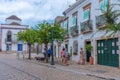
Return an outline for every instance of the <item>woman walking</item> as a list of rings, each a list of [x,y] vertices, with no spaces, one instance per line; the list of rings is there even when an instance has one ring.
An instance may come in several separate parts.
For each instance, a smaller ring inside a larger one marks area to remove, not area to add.
[[[83,48],[81,48],[80,51],[80,58],[78,62],[78,64],[85,64],[84,53]]]
[[[67,65],[66,62],[66,58],[65,49],[64,47],[62,51],[61,51],[62,63],[63,65]]]

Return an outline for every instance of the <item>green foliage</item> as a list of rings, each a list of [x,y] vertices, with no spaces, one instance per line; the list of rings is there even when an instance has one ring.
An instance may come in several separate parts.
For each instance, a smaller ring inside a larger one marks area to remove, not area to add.
[[[54,40],[59,41],[63,40],[64,32],[64,31],[61,26],[61,25],[57,23],[51,24],[46,21],[44,21],[41,23],[36,25],[36,27],[34,29],[36,33],[36,38],[37,36],[36,41],[36,42],[40,43],[38,44],[44,43],[46,48],[46,53],[47,51],[47,47],[48,43],[51,43],[52,41],[52,30],[53,32],[53,36]],[[46,54],[46,62],[48,62],[48,57]]]
[[[104,14],[106,21],[107,25],[105,26],[108,26],[104,29],[106,29],[106,32],[113,31],[113,33],[108,36],[110,36],[114,34],[119,31],[120,31],[120,20],[118,23],[118,19],[120,16],[120,10],[113,10],[113,6],[117,6],[118,5],[113,5],[111,6],[108,2],[107,10],[101,12],[105,13]]]
[[[53,31],[53,35],[55,40],[63,40],[64,31],[60,25],[60,24],[57,23],[51,24],[46,21],[43,21],[43,22],[35,26],[37,27],[34,28],[37,33],[38,40],[36,40],[40,43],[47,43],[52,42],[52,29]]]
[[[21,41],[26,42],[28,44],[34,44],[36,38],[35,34],[36,35],[35,31],[32,29],[27,29],[26,31],[22,31],[18,32],[17,37],[18,40]]]
[[[78,55],[78,53],[77,52],[73,52],[74,55]]]
[[[91,44],[87,44],[86,46],[86,50],[90,52],[91,52],[92,49],[92,45]]]
[[[36,33],[33,29],[27,29],[26,31],[22,31],[18,32],[17,37],[18,41],[21,41],[26,42],[29,47],[29,59],[31,59],[31,45],[35,43],[36,39],[36,35],[35,37]]]

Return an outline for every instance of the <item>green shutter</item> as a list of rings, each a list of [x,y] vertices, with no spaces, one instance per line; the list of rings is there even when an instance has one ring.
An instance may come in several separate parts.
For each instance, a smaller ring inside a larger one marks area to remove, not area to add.
[[[100,2],[100,9],[102,10],[106,10],[108,5],[108,0],[104,0]]]
[[[90,13],[89,9],[88,9],[84,11],[84,14],[83,19],[89,19],[89,15]]]
[[[64,23],[64,28],[67,28],[68,23],[67,19]]]
[[[76,24],[76,16],[73,16],[72,21],[72,26],[75,26]]]

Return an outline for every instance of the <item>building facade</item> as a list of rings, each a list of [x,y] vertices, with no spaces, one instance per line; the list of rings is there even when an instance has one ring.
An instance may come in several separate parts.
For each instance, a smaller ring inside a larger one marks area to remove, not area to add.
[[[87,62],[89,62],[89,59],[92,55],[93,59],[93,63],[96,64],[111,66],[116,67],[120,67],[120,39],[118,35],[117,34],[114,38],[104,39],[112,32],[106,33],[106,31],[102,29],[106,25],[105,18],[101,10],[106,10],[107,8],[108,3],[110,3],[110,5],[115,4],[119,4],[120,2],[119,0],[78,0],[73,5],[63,12],[64,16],[65,17],[63,22],[61,23],[66,30],[66,34],[64,38],[65,38],[64,42],[60,44],[61,49],[61,51],[63,47],[67,49],[70,55],[71,53],[72,55],[72,60],[76,61],[77,62],[79,60],[80,56],[80,48],[83,48],[85,56],[86,63]],[[89,45],[91,45],[92,48],[90,52],[87,52],[89,51],[85,48]],[[59,46],[58,47],[56,43],[55,45],[57,46],[56,52],[60,55]],[[120,8],[120,6],[115,6],[117,7],[113,8],[119,10]],[[120,19],[117,21],[120,22]],[[59,57],[58,55],[57,57]],[[76,54],[78,55],[75,55]]]
[[[22,20],[16,16],[14,15],[11,16],[7,18],[6,19],[5,21],[7,22],[5,24],[1,24],[0,27],[0,48],[2,52],[13,53],[11,52],[23,51],[27,51],[27,44],[24,43],[17,40],[17,34],[19,31],[23,31],[27,29],[28,27],[28,25],[23,25],[21,24]]]

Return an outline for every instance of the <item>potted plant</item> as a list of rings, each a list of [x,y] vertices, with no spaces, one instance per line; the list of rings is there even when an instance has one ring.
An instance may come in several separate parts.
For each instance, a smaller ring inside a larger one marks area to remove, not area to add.
[[[79,54],[77,52],[73,52],[74,56],[75,55]]]
[[[86,50],[90,53],[91,53],[92,47],[92,45],[91,44],[87,44],[86,46]],[[91,56],[90,55],[89,60],[90,64],[93,64],[93,57]]]
[[[91,44],[87,44],[86,46],[86,50],[90,52],[91,52],[92,49],[92,45]]]

